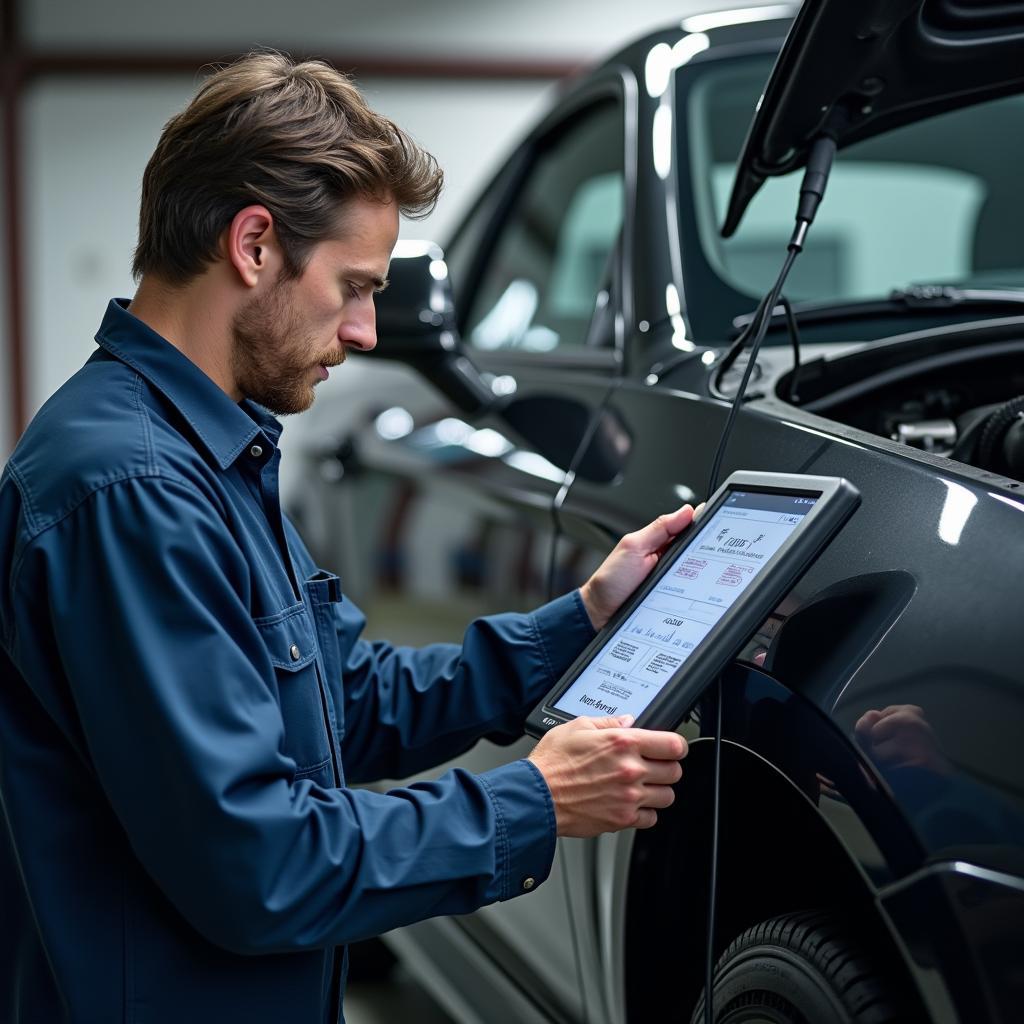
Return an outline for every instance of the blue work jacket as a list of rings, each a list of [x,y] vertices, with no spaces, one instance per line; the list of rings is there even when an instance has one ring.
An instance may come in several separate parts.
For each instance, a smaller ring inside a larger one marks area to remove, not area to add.
[[[316,567],[278,504],[279,423],[251,402],[236,404],[187,358],[115,301],[109,306],[93,357],[40,410],[9,460],[0,485],[0,1017],[4,1022],[170,1024],[321,1024],[339,1017],[346,943],[435,915],[462,914],[535,888],[548,874],[555,844],[554,809],[542,775],[524,759],[480,775],[454,769],[438,780],[380,793],[345,784],[419,772],[463,751],[482,735],[508,742],[521,734],[524,716],[594,634],[577,592],[533,612],[481,618],[468,627],[463,644],[407,649],[362,640],[363,616],[341,593],[337,577]]]

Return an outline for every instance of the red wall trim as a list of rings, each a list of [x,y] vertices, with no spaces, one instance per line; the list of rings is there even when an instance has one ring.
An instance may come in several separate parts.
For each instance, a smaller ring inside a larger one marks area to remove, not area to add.
[[[27,377],[24,355],[24,280],[22,258],[21,191],[18,102],[15,89],[5,85],[3,96],[3,175],[6,198],[4,216],[6,231],[5,245],[6,283],[8,310],[7,338],[10,406],[9,423],[12,444],[18,438],[26,422],[25,402]]]
[[[0,130],[2,134],[5,236],[3,240],[6,268],[6,287],[8,319],[4,333],[7,339],[6,352],[9,373],[8,396],[0,397],[0,401],[6,406],[12,445],[20,434],[25,424],[26,369],[24,359],[24,281],[22,255],[19,99],[18,21],[17,0],[7,0],[0,4]]]
[[[503,79],[558,79],[574,74],[587,66],[588,62],[580,59],[518,60],[465,57],[425,58],[322,53],[307,54],[289,48],[288,53],[295,59],[314,57],[343,70],[366,76],[415,77],[498,80]],[[71,74],[101,75],[194,73],[205,66],[227,63],[243,53],[149,53],[143,52],[80,53],[69,52],[23,53],[20,58],[19,78],[23,80],[40,75]]]

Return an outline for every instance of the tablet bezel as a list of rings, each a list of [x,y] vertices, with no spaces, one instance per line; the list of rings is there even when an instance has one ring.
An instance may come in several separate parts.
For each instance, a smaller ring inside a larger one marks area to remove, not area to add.
[[[676,729],[703,691],[741,649],[859,505],[860,493],[844,478],[791,474],[739,471],[730,475],[709,501],[700,518],[670,545],[653,571],[604,626],[527,719],[526,732],[536,737],[561,724],[579,717],[553,707],[673,565],[682,551],[695,539],[703,525],[716,514],[732,490],[799,497],[816,497],[816,503],[750,584],[651,701],[635,722],[636,727]]]

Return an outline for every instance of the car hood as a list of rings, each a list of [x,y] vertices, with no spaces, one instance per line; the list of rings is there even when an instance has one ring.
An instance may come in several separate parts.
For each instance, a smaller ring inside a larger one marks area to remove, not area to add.
[[[722,232],[727,237],[734,233],[747,206],[767,177],[784,174],[804,164],[813,141],[821,133],[833,135],[839,148],[918,119],[1024,89],[1024,5],[1011,2],[958,0],[805,0],[786,40],[765,89],[742,151]]]

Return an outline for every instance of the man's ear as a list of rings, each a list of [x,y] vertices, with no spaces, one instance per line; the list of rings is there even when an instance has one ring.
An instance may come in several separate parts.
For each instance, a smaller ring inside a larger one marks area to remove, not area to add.
[[[261,281],[276,281],[282,264],[280,246],[275,233],[273,217],[263,205],[251,205],[242,209],[235,214],[225,233],[226,257],[244,285],[255,288]]]

